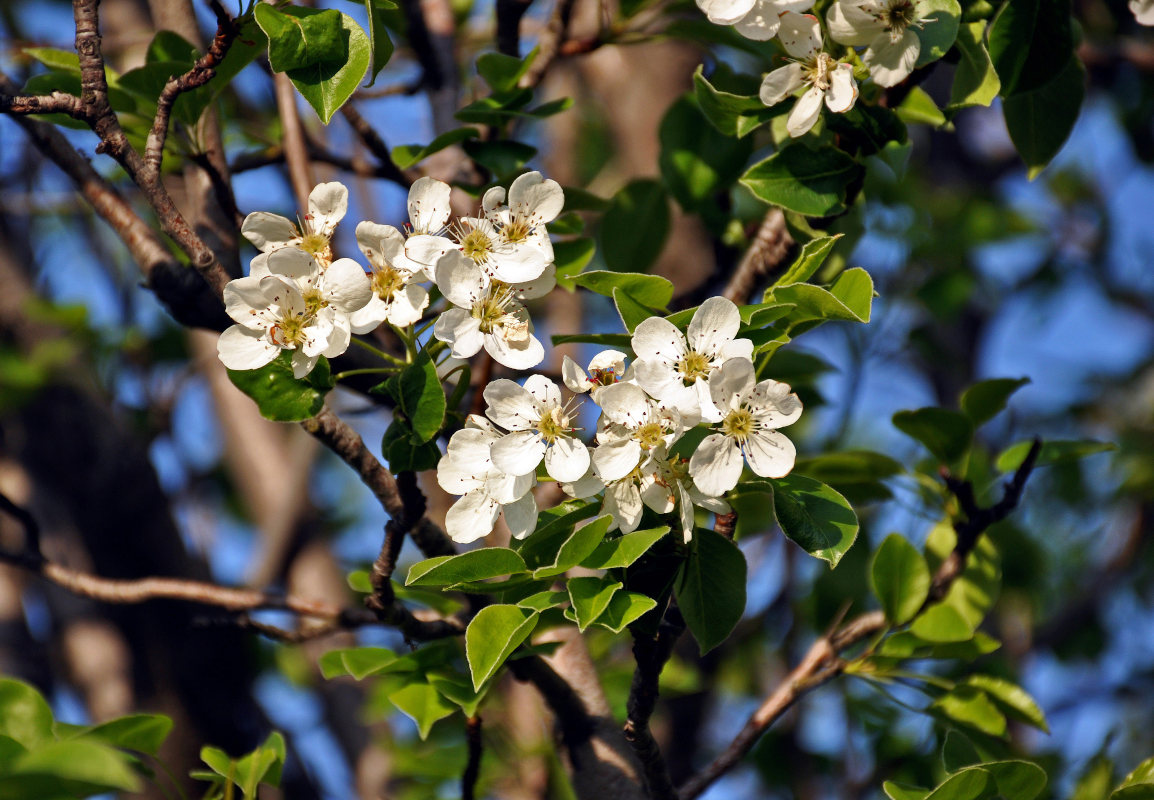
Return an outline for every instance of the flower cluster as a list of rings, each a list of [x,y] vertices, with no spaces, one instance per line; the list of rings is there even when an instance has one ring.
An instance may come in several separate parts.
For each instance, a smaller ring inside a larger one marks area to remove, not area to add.
[[[290,350],[294,374],[298,379],[310,373],[320,356],[335,357],[348,349],[352,334],[368,333],[384,322],[401,329],[419,322],[429,304],[429,292],[421,283],[431,279],[451,305],[435,322],[434,337],[448,344],[452,358],[469,358],[483,347],[497,362],[517,370],[537,366],[545,355],[522,301],[545,295],[555,284],[552,246],[545,226],[559,215],[565,201],[561,186],[533,171],[516,178],[507,195],[502,187],[491,188],[483,197],[481,217],[463,217],[451,223],[450,186],[427,176],[414,182],[408,197],[409,224],[404,232],[392,226],[363,220],[356,228],[356,241],[369,266],[368,272],[352,258],[333,259],[333,231],[347,212],[348,190],[338,182],[321,184],[309,195],[309,213],[298,223],[264,211],[246,216],[241,231],[261,252],[251,263],[249,276],[229,282],[225,290],[226,310],[237,324],[225,331],[218,343],[219,358],[230,369],[246,370],[264,367],[283,350]]]
[[[596,355],[585,370],[566,357],[562,370],[563,383],[575,395],[587,394],[600,411],[590,446],[578,438],[578,408],[563,402],[559,386],[541,375],[532,375],[521,385],[504,378],[493,382],[484,390],[485,417],[474,416],[453,436],[438,468],[438,480],[446,491],[461,496],[447,515],[446,528],[454,540],[467,543],[488,534],[502,511],[515,538],[529,535],[536,524],[537,508],[531,491],[538,481],[539,467],[571,497],[588,498],[603,493],[603,511],[613,517],[613,527],[627,533],[638,528],[646,506],[659,514],[677,513],[686,542],[693,531],[694,505],[719,514],[731,510],[723,496],[737,485],[744,462],[761,477],[782,477],[792,469],[796,451],[779,429],[798,420],[803,407],[787,385],[771,380],[755,382],[751,341],[737,337],[741,321],[737,306],[723,298],[711,298],[696,311],[685,334],[666,319],[653,317],[636,326],[631,344],[637,359],[626,369],[626,354],[608,349]],[[687,459],[675,446],[694,429],[706,426],[705,437]]]

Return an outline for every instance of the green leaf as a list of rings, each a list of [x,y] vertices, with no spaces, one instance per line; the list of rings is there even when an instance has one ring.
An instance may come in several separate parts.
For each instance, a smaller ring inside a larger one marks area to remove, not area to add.
[[[830,485],[846,497],[851,504],[888,499],[893,495],[882,481],[905,471],[902,465],[889,457],[872,451],[845,451],[826,453],[818,456],[798,458],[795,464],[794,473],[806,476]]]
[[[974,630],[978,627],[994,604],[1001,586],[1001,575],[1000,560],[997,550],[989,536],[980,538],[968,557],[962,574],[952,583],[943,603],[956,609]],[[926,541],[926,554],[932,570],[942,562],[956,546],[956,533],[952,525],[947,522],[934,527]]]
[[[495,93],[510,91],[516,88],[519,81],[525,74],[538,54],[535,48],[523,59],[496,52],[485,53],[477,58],[476,66],[478,73],[486,82]]]
[[[571,500],[539,514],[536,530],[525,539],[513,542],[512,546],[521,556],[530,570],[555,564],[561,547],[573,535],[576,524],[597,514],[599,505],[585,500]]]
[[[933,407],[928,407],[911,411],[900,411],[894,414],[892,421],[897,429],[921,443],[943,464],[951,464],[961,459],[969,450],[973,436],[973,423],[964,415],[955,411]]]
[[[264,743],[236,762],[234,779],[246,798],[256,799],[259,786],[263,784],[278,786],[285,757],[285,741],[279,732],[272,732]]]
[[[342,31],[341,12],[329,9],[312,13],[298,13],[306,9],[291,7],[283,13],[269,4],[257,4],[254,9],[255,19],[268,38],[268,51],[269,63],[274,72],[284,72],[317,64],[341,61],[349,51]]]
[[[806,282],[815,274],[825,261],[837,241],[844,234],[837,234],[832,236],[820,237],[805,243],[800,254],[790,266],[774,284],[782,286]],[[772,291],[767,291],[767,295],[771,295]]]
[[[929,790],[918,787],[911,786],[890,781],[884,781],[882,787],[883,791],[890,800],[923,800],[929,794]]]
[[[1063,70],[1055,75],[1051,81],[1033,90],[1018,92],[1004,98],[1003,111],[1009,135],[1023,161],[1029,168],[1029,178],[1034,178],[1059,152],[1072,131],[1079,115],[1085,92],[1085,69],[1077,59],[1071,59]]]
[[[703,75],[703,66],[699,66],[693,76],[695,97],[706,119],[721,133],[727,136],[742,138],[772,118],[781,114],[783,109],[767,108],[757,95],[740,95],[716,89]]]
[[[801,144],[792,144],[751,167],[741,178],[741,182],[763,201],[803,215],[821,217],[844,212],[847,192],[850,185],[860,180],[863,168],[850,155],[829,146],[815,151]]]
[[[608,268],[616,272],[644,272],[654,263],[664,246],[670,225],[670,214],[667,194],[661,182],[650,179],[635,179],[615,194],[603,218],[599,234],[602,255]]]
[[[0,784],[0,800],[53,800],[118,791],[136,792],[141,789],[140,780],[132,767],[128,756],[101,743],[84,739],[46,742],[14,759]]]
[[[621,350],[630,351],[631,347],[631,334],[575,334],[571,335],[551,335],[551,340],[554,345],[570,343],[587,343],[599,345],[603,347]]]
[[[406,578],[405,586],[452,586],[461,583],[479,581],[501,576],[519,574],[527,571],[526,563],[516,551],[505,547],[483,547],[454,556],[439,556],[419,562],[411,567]]]
[[[1070,0],[1017,0],[1004,6],[989,30],[989,49],[991,58],[1002,86],[1002,96],[1006,97],[1040,88],[1051,81],[1052,77],[1065,69],[1073,58],[1073,38]]]
[[[1116,444],[1089,440],[1044,441],[1035,466],[1040,467],[1072,462],[1101,453],[1116,450]],[[1000,472],[1007,473],[1015,471],[1020,467],[1032,446],[1032,441],[1023,441],[1010,446],[997,457],[995,465]]]
[[[434,723],[456,712],[458,706],[444,697],[438,689],[428,683],[413,682],[405,685],[389,694],[389,700],[404,714],[416,722],[421,740],[426,739]]]
[[[825,561],[834,569],[855,540],[859,527],[855,513],[843,496],[827,485],[808,477],[792,474],[774,482],[774,510],[783,533],[810,554]]]
[[[318,661],[323,676],[327,679],[347,675],[359,680],[384,671],[398,661],[398,655],[391,650],[381,647],[357,647],[327,651]]]
[[[790,285],[773,287],[767,295],[778,301],[796,306],[789,314],[790,320],[796,323],[807,320],[839,320],[861,322],[868,321],[869,305],[865,309],[865,320],[861,315],[862,308],[851,308],[829,290],[807,283],[798,283]]]
[[[441,453],[435,441],[429,441],[422,444],[413,444],[418,437],[407,420],[398,415],[393,418],[382,439],[382,450],[389,464],[391,471],[395,474],[403,472],[419,472],[435,468],[441,457]]]
[[[1141,762],[1133,771],[1129,773],[1120,785],[1110,796],[1111,800],[1148,800],[1154,796],[1154,757]]]
[[[931,607],[915,619],[911,627],[911,632],[921,639],[929,642],[942,643],[965,642],[974,636],[974,628],[960,611],[952,605],[938,604]]]
[[[872,279],[867,271],[859,267],[855,267],[844,271],[838,276],[830,287],[830,294],[849,310],[855,321],[869,322],[871,315],[874,287]]]
[[[883,657],[908,658],[960,659],[971,661],[995,651],[1001,646],[999,641],[981,632],[974,633],[972,637],[961,641],[943,642],[937,643],[925,640],[918,636],[910,629],[888,636],[876,649],[876,654]]]
[[[873,591],[879,599],[888,620],[895,625],[903,624],[913,618],[921,608],[928,596],[932,580],[929,569],[921,553],[899,534],[891,534],[884,541],[874,557],[871,567],[870,581]]]
[[[483,685],[480,690],[474,690],[469,681],[455,672],[447,670],[441,673],[431,673],[426,676],[429,684],[435,688],[442,696],[462,709],[466,716],[474,716],[486,695],[490,684]]]
[[[342,12],[338,12],[340,16],[342,36],[345,41],[345,49],[334,59],[287,70],[287,74],[298,91],[313,108],[326,126],[338,109],[350,98],[368,69],[372,58],[372,51],[369,39],[361,27],[350,17]],[[329,12],[300,7],[287,7],[294,17],[305,17]]]
[[[1113,763],[1110,759],[1100,752],[1088,763],[1079,776],[1070,796],[1070,800],[1105,800],[1110,795],[1113,784]]]
[[[22,53],[36,60],[50,69],[80,73],[79,56],[75,51],[48,47],[36,48],[22,48]]]
[[[370,42],[371,62],[369,73],[370,79],[366,86],[372,86],[382,68],[386,65],[394,51],[394,46],[388,34],[383,5],[379,0],[364,0],[368,23],[368,33]]]
[[[412,440],[414,444],[422,444],[434,438],[442,427],[446,410],[446,397],[436,366],[427,349],[422,349],[415,360],[398,375],[385,382],[386,390],[396,402],[398,408],[405,416],[412,430]]]
[[[425,158],[448,147],[479,136],[478,130],[473,127],[462,127],[447,132],[438,136],[427,145],[401,145],[393,148],[391,155],[393,161],[400,169],[406,169],[418,163]]]
[[[262,416],[273,421],[296,422],[312,418],[322,410],[325,397],[335,384],[331,377],[328,362],[323,356],[319,358],[313,370],[302,379],[294,378],[290,350],[283,350],[274,360],[264,367],[254,370],[227,370],[229,378],[234,385],[255,401]]]
[[[609,540],[603,540],[592,553],[580,562],[581,566],[592,569],[601,569],[624,568],[630,566],[671,529],[667,525],[651,529],[638,531]]]
[[[713,198],[720,192],[726,191],[741,173],[752,151],[752,142],[721,134],[713,127],[707,124],[704,115],[690,94],[674,102],[663,117],[659,130],[660,147],[659,166],[665,184],[679,204],[687,211],[700,211],[713,203]]]
[[[612,296],[616,308],[624,326],[628,332],[632,333],[641,322],[653,316],[658,316],[659,312],[646,306],[639,302],[631,295],[619,288],[614,288]]]
[[[105,723],[85,728],[68,738],[79,736],[99,740],[113,747],[156,755],[173,727],[173,720],[166,716],[155,714],[135,714],[114,719]]]
[[[935,789],[925,796],[925,800],[976,800],[987,797],[992,783],[992,775],[979,768],[970,768],[954,774],[949,777]]]
[[[903,122],[910,124],[926,124],[935,127],[939,127],[946,124],[947,118],[927,92],[919,87],[914,87],[897,108],[897,113]]]
[[[991,675],[975,674],[966,678],[965,683],[978,688],[987,693],[1006,715],[1037,728],[1045,733],[1049,733],[1048,725],[1044,714],[1035,701],[1024,689],[1009,681]]]
[[[577,565],[590,556],[602,541],[612,521],[611,515],[603,515],[583,526],[578,527],[562,542],[552,563],[538,566],[533,569],[534,578],[546,578],[559,575]]]
[[[480,165],[492,172],[496,178],[501,179],[518,172],[538,153],[537,148],[517,141],[505,140],[484,141],[472,139],[464,142],[463,147],[467,155]]]
[[[959,686],[934,702],[931,708],[940,712],[948,719],[991,736],[1002,737],[1006,735],[1007,727],[1006,718],[985,692],[970,686]]]
[[[1030,382],[1029,378],[1024,377],[1017,379],[1001,378],[982,381],[967,388],[960,397],[960,405],[963,412],[977,428],[1004,410],[1011,396],[1024,385]]]
[[[567,588],[579,630],[583,632],[591,624],[607,609],[613,596],[624,585],[618,581],[612,581],[606,577],[575,577],[568,580]]]
[[[615,289],[620,289],[630,295],[639,302],[653,308],[664,308],[673,297],[673,283],[663,277],[632,272],[606,271],[592,271],[583,273],[574,278],[575,284],[601,295],[612,297]]]
[[[562,288],[571,292],[575,290],[576,285],[575,278],[590,262],[595,252],[596,246],[594,240],[589,238],[579,238],[574,240],[557,242],[553,244],[555,265],[558,285]]]
[[[35,688],[19,680],[3,677],[0,681],[0,735],[7,736],[31,751],[53,739],[53,714],[47,702]]]
[[[979,764],[980,768],[992,775],[997,784],[1000,795],[1011,800],[1032,800],[1041,794],[1047,782],[1046,771],[1036,764],[1020,760],[1009,760]]]
[[[1001,85],[983,40],[985,22],[963,23],[959,28],[955,45],[961,57],[956,69],[947,111],[952,115],[963,108],[975,106],[989,106],[1000,91]]]
[[[489,605],[482,609],[469,624],[465,634],[466,652],[474,689],[477,689],[495,673],[513,651],[530,635],[536,624],[538,616],[537,612],[511,605]]]
[[[709,529],[696,529],[694,533],[693,548],[683,565],[674,588],[680,610],[703,655],[717,646],[729,636],[744,612],[746,600],[746,581],[747,567],[744,555],[733,542]]]
[[[942,751],[942,762],[947,772],[954,772],[981,762],[982,758],[970,739],[963,733],[956,729],[947,730]]]
[[[962,9],[957,0],[923,0],[919,5],[919,13],[927,19],[927,23],[916,32],[920,42],[920,52],[915,67],[922,67],[942,57],[953,45],[957,36]]]
[[[610,630],[615,633],[620,633],[628,626],[656,607],[657,603],[654,599],[644,594],[626,591],[617,591],[612,597],[607,608],[594,623]]]
[[[525,597],[517,601],[517,606],[539,612],[543,612],[549,609],[558,607],[569,602],[569,595],[566,591],[546,590]]]

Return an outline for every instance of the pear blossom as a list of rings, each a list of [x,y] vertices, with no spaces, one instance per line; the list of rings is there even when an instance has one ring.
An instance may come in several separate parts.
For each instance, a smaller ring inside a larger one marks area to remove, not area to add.
[[[557,218],[564,206],[564,194],[560,185],[552,179],[545,179],[538,171],[521,174],[510,186],[507,197],[503,187],[493,187],[486,192],[482,199],[482,205],[485,216],[497,231],[501,243],[516,256],[495,258],[494,277],[509,283],[518,283],[530,280],[539,275],[544,266],[553,262],[555,254],[545,225]]]
[[[337,225],[347,212],[348,200],[348,189],[337,181],[317,185],[310,194],[308,200],[309,211],[298,225],[279,215],[261,211],[250,213],[242,224],[241,232],[262,254],[287,247],[296,247],[310,254],[324,265],[332,261],[331,239]]]
[[[826,14],[831,37],[837,42],[852,46],[868,46],[862,58],[875,82],[884,87],[891,87],[906,79],[914,68],[920,54],[921,42],[915,30],[932,21],[928,16],[929,10],[925,0],[835,0]]]
[[[1128,5],[1129,9],[1134,15],[1138,23],[1145,26],[1154,26],[1154,0],[1130,0]]]
[[[769,379],[756,383],[753,364],[745,360],[732,360],[724,365],[711,385],[714,401],[723,413],[718,432],[707,435],[689,460],[689,474],[703,494],[717,497],[735,487],[741,475],[743,454],[753,472],[762,477],[778,478],[784,476],[793,468],[796,451],[791,441],[777,430],[798,420],[802,412],[802,405],[788,385]]]
[[[511,473],[534,472],[543,459],[549,476],[558,481],[576,481],[586,473],[590,464],[590,456],[585,444],[575,438],[572,411],[562,404],[560,390],[555,383],[540,375],[531,375],[522,387],[511,380],[499,379],[488,384],[483,394],[488,406],[486,413],[490,420],[510,432],[491,444],[492,463],[499,469]]]
[[[724,499],[703,494],[697,487],[690,476],[686,459],[659,452],[646,463],[650,470],[642,470],[640,485],[641,498],[645,505],[660,514],[669,514],[676,508],[679,514],[684,540],[687,544],[691,540],[694,524],[694,504],[716,514],[725,514],[733,510]]]
[[[502,512],[514,537],[520,539],[529,535],[536,526],[538,510],[531,489],[537,483],[534,473],[514,475],[502,471],[493,464],[490,454],[491,446],[503,436],[490,421],[471,414],[464,428],[454,433],[437,468],[438,483],[448,493],[461,496],[446,513],[446,531],[453,540],[460,543],[467,543],[488,535]]]
[[[735,304],[723,297],[713,297],[702,304],[695,313],[688,327],[688,338],[668,320],[658,317],[649,317],[637,326],[632,337],[632,347],[637,356],[634,366],[636,381],[649,394],[677,407],[689,428],[698,421],[696,417],[712,422],[721,420],[720,413],[713,403],[710,388],[710,377],[725,363],[734,358],[748,359],[752,356],[753,344],[749,339],[735,338],[741,323],[740,314]]]
[[[601,390],[597,401],[603,412],[597,435],[598,446],[592,452],[593,469],[597,476],[606,483],[621,479],[633,472],[643,460],[653,452],[668,448],[679,438],[685,429],[680,413],[676,408],[668,407],[649,397],[639,385],[628,383],[618,383]]]
[[[405,257],[405,241],[401,232],[392,226],[363,221],[356,227],[356,236],[359,247],[369,262],[371,269],[370,281],[373,294],[367,305],[353,313],[350,319],[353,332],[359,334],[371,332],[384,320],[399,328],[418,322],[429,303],[428,291],[415,283],[424,278],[423,268]]]
[[[567,495],[579,499],[590,498],[604,491],[601,513],[611,515],[612,521],[608,530],[619,530],[623,533],[631,533],[637,529],[641,521],[645,505],[642,499],[642,487],[646,474],[657,470],[648,457],[623,476],[614,480],[602,481],[594,471],[587,472],[582,478],[575,482],[561,483],[561,488]]]
[[[509,286],[491,280],[473,261],[457,250],[449,250],[438,261],[435,268],[436,283],[453,307],[441,314],[434,327],[434,337],[450,345],[452,356],[467,359],[483,347],[497,362],[514,369],[529,369],[538,365],[545,358],[542,343],[532,333],[528,312],[517,298],[517,291]]]
[[[626,379],[625,354],[615,350],[605,350],[595,355],[590,361],[587,373],[568,356],[563,357],[562,370],[562,377],[566,387],[575,394],[591,393],[595,401],[600,390]]]
[[[763,81],[759,94],[761,101],[768,106],[775,105],[805,86],[809,87],[792,108],[787,119],[787,130],[791,137],[799,137],[811,129],[819,117],[823,101],[830,111],[837,113],[849,111],[855,104],[859,92],[850,64],[837,62],[833,57],[822,51],[823,44],[818,19],[812,16],[786,11],[780,17],[779,39],[792,60],[789,64],[770,72]]]
[[[292,363],[295,377],[300,378],[310,373],[320,356],[335,357],[347,350],[351,337],[349,315],[367,304],[371,296],[369,281],[360,265],[350,259],[340,259],[325,268],[303,250],[286,248],[273,252],[247,277],[229,281],[224,290],[225,310],[237,324],[224,331],[218,341],[218,355],[227,368],[242,370],[258,369],[271,362],[282,349],[293,350]]]
[[[697,0],[697,4],[711,22],[721,25],[731,25],[743,36],[752,40],[767,41],[771,39],[777,34],[780,27],[780,15],[786,11],[804,12],[812,8],[815,0]]]

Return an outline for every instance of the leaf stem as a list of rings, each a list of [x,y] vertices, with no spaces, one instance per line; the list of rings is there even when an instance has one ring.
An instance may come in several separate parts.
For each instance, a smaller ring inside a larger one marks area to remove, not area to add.
[[[382,359],[404,367],[408,362],[381,350],[359,338],[354,337],[350,340],[355,344],[363,348],[376,355]]]
[[[374,374],[380,374],[384,373],[391,374],[395,374],[400,371],[394,367],[382,367],[380,368],[362,368],[343,371],[338,373],[333,376],[333,380],[338,381],[355,375]]]

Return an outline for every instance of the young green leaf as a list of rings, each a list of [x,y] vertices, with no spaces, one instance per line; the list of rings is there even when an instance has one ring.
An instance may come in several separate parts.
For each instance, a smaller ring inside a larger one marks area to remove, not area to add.
[[[445,698],[437,688],[422,680],[408,683],[388,695],[391,702],[403,713],[417,724],[419,735],[422,740],[426,740],[434,723],[457,712],[457,705]]]
[[[620,633],[628,626],[656,607],[657,603],[654,599],[644,594],[620,590],[614,593],[605,611],[596,619],[595,624],[606,628],[615,633]]]
[[[614,290],[620,289],[630,295],[639,302],[653,308],[664,308],[673,297],[673,283],[663,277],[630,272],[592,271],[575,276],[574,283],[598,294],[612,297]]]
[[[406,579],[406,586],[448,586],[526,572],[526,563],[516,551],[503,547],[483,547],[454,556],[439,556],[419,562],[411,567]]]
[[[568,579],[567,588],[579,629],[582,633],[591,624],[607,609],[615,593],[622,588],[621,582],[599,577],[576,577]]]
[[[532,633],[538,618],[538,612],[512,605],[488,605],[473,618],[465,632],[466,652],[474,689],[477,689],[495,673],[515,649]]]
[[[971,421],[975,427],[982,425],[1004,410],[1011,396],[1020,388],[1029,382],[1029,378],[1024,377],[1017,379],[1003,378],[981,381],[967,388],[960,397],[960,406],[963,412]]]
[[[959,686],[934,702],[930,708],[941,713],[948,719],[991,736],[1002,737],[1006,735],[1007,727],[1006,718],[985,692],[969,686]]]
[[[651,266],[663,248],[670,228],[670,214],[668,196],[662,183],[651,179],[635,179],[622,188],[613,198],[603,218],[599,234],[602,255],[608,268],[616,272],[643,272]]]
[[[810,554],[827,562],[831,569],[835,567],[856,539],[859,527],[857,518],[852,508],[842,495],[823,483],[804,476],[792,474],[774,482],[774,510],[783,533]]]
[[[796,259],[774,283],[774,286],[784,286],[796,283],[803,283],[809,280],[824,263],[837,241],[843,234],[816,238],[804,244],[800,253]],[[767,295],[772,295],[771,291],[767,290]]]
[[[955,411],[933,407],[909,411],[900,411],[894,414],[892,421],[897,429],[921,443],[943,464],[952,464],[961,459],[969,449],[973,436],[973,423],[964,415]]]
[[[1048,724],[1044,714],[1035,701],[1023,688],[1009,681],[991,675],[977,674],[966,678],[965,683],[978,688],[985,692],[1002,710],[1008,716],[1035,727],[1045,733],[1049,733]]]
[[[667,525],[656,528],[637,531],[609,540],[602,541],[592,553],[580,562],[581,566],[592,569],[608,569],[629,567],[671,529]]]
[[[312,418],[323,409],[325,397],[335,384],[331,377],[328,362],[323,356],[319,358],[313,370],[305,378],[298,379],[294,377],[290,351],[284,350],[266,366],[255,370],[227,370],[231,382],[256,402],[260,414],[267,419],[283,422],[297,422]]]
[[[895,625],[903,624],[915,616],[927,598],[932,581],[932,577],[924,558],[918,550],[899,534],[891,534],[884,541],[876,553],[871,566],[870,579],[872,589],[879,599],[888,620]]]
[[[860,180],[864,169],[850,155],[828,146],[815,151],[802,144],[793,144],[785,147],[770,157],[752,166],[741,178],[741,182],[761,200],[807,216],[822,217],[839,213],[845,210],[847,191],[850,185]]]
[[[694,547],[683,565],[674,589],[680,609],[702,655],[726,640],[745,610],[747,565],[744,556],[734,543],[710,529],[696,529],[694,533]]]

